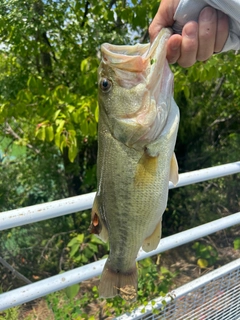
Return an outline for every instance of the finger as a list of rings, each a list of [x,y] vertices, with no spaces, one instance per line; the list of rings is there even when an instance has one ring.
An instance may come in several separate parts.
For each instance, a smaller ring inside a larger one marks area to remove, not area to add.
[[[182,34],[181,54],[179,59],[178,60],[179,65],[183,67],[189,67],[193,65],[196,61],[196,57],[198,48],[198,25],[196,22],[192,21],[186,24],[183,29]]]
[[[176,9],[179,2],[179,0],[162,0],[159,7],[158,11],[149,27],[149,30],[150,42],[154,42],[153,41],[162,28],[166,27],[170,27],[172,26],[174,22],[173,17]]]
[[[149,32],[150,42],[152,43],[154,39],[155,39],[157,35],[163,27],[162,26],[159,22],[159,20],[157,16],[156,15],[149,27]]]
[[[201,61],[205,61],[206,60],[214,53],[215,47],[215,41],[217,29],[217,11],[214,9],[210,7],[205,7],[201,12],[199,16],[199,27],[198,38],[199,45],[197,55],[197,60]]]
[[[181,53],[182,36],[175,34],[177,35],[172,35],[169,39],[167,45],[167,59],[170,64],[176,63],[180,57]]]
[[[222,12],[221,11],[217,11],[217,28],[216,35],[214,52],[221,52],[227,40],[229,32],[229,27],[228,16]]]

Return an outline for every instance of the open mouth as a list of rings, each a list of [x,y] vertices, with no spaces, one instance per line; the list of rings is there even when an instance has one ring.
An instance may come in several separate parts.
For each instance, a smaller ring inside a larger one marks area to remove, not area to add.
[[[148,67],[154,65],[154,67],[159,68],[158,62],[161,56],[165,58],[166,54],[165,52],[166,42],[170,35],[171,35],[171,31],[168,29],[163,29],[159,34],[152,44],[137,44],[133,46],[127,45],[114,45],[106,43],[101,46],[101,50],[103,59],[103,63],[114,66],[113,67],[132,72],[140,72],[144,71]]]

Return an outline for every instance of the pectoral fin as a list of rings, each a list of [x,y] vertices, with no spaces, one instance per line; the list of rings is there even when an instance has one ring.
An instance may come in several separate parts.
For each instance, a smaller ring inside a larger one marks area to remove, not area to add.
[[[177,160],[175,154],[174,152],[171,160],[170,169],[170,174],[169,179],[174,185],[175,186],[178,182],[179,178],[178,171],[178,165]]]
[[[149,156],[147,152],[144,152],[138,163],[136,170],[135,179],[135,184],[139,186],[142,185],[147,185],[151,184],[155,181],[156,177],[156,174],[158,166],[158,157],[153,157]]]
[[[109,241],[108,240],[108,232],[106,227],[102,220],[99,212],[98,205],[97,197],[96,195],[93,205],[91,215],[91,223],[89,229],[90,232],[96,235],[100,238],[105,242]]]
[[[160,241],[161,237],[162,229],[162,225],[161,220],[160,220],[152,234],[144,240],[142,247],[142,249],[146,252],[148,252],[156,249]]]

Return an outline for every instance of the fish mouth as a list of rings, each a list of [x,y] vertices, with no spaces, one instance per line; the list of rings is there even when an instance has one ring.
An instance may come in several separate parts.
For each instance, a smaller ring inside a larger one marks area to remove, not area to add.
[[[171,29],[166,28],[161,30],[156,38],[152,44],[137,44],[132,46],[130,45],[113,45],[108,43],[104,43],[101,47],[101,51],[103,60],[103,63],[115,68],[132,72],[142,72],[150,66],[154,67],[152,69],[160,68],[162,71],[160,60],[165,60],[166,54],[166,42],[172,33]]]
[[[158,92],[166,91],[166,87],[162,89],[161,83],[167,83],[168,95],[170,90],[172,94],[172,83],[170,86],[170,82],[173,83],[173,77],[169,76],[171,72],[166,61],[167,48],[166,43],[172,33],[171,29],[167,28],[163,28],[159,33],[152,44],[137,44],[132,46],[128,45],[114,45],[106,43],[101,46],[102,58],[102,68],[111,67],[115,72],[119,85],[126,88],[130,88],[136,85],[140,82],[146,82],[146,89],[149,90],[157,102],[158,98]]]

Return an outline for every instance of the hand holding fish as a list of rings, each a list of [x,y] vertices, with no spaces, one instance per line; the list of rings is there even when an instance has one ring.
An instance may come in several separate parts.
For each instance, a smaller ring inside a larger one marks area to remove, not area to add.
[[[210,58],[213,53],[222,51],[229,34],[229,29],[228,16],[222,12],[209,6],[204,5],[204,1],[198,1],[203,7],[198,17],[198,22],[189,20],[183,27],[176,31],[182,34],[175,34],[170,37],[167,48],[167,58],[170,63],[177,63],[183,67],[189,67],[197,61],[204,61]],[[178,24],[178,16],[176,16],[176,12],[183,1],[179,0],[162,0],[157,13],[152,23],[149,28],[149,32],[151,41],[152,42],[162,28],[167,27],[174,27],[174,23]],[[191,14],[188,15],[190,19],[195,7],[195,3],[187,5],[191,7]]]

